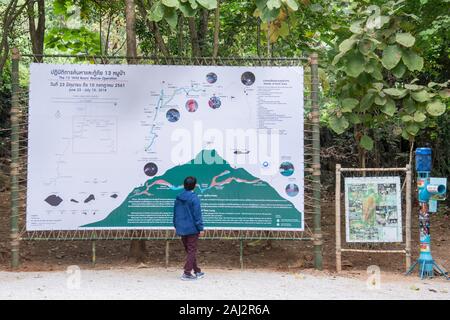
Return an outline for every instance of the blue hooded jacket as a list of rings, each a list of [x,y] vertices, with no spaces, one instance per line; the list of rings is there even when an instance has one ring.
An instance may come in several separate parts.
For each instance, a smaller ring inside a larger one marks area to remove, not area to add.
[[[173,223],[176,230],[177,235],[182,236],[197,234],[204,229],[202,216],[199,197],[193,192],[185,190],[177,196],[174,204],[174,208]]]

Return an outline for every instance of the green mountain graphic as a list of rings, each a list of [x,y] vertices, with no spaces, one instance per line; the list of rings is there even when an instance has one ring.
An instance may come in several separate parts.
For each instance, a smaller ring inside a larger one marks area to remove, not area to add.
[[[121,228],[172,227],[173,206],[175,198],[183,189],[183,182],[186,176],[194,176],[198,179],[195,191],[200,196],[205,227],[214,228],[274,228],[297,229],[302,228],[302,213],[297,210],[292,203],[279,195],[277,191],[266,182],[252,175],[242,168],[234,168],[217,154],[215,150],[202,150],[194,159],[185,164],[174,167],[168,170],[161,176],[157,176],[150,179],[142,186],[134,189],[119,207],[114,210],[104,219],[97,222],[82,226],[86,228],[105,228],[112,227]]]

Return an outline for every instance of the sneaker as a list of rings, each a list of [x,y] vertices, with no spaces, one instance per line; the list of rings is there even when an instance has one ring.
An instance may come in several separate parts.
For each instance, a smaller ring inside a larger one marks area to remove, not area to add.
[[[196,278],[200,279],[204,277],[205,275],[205,273],[203,272],[195,272],[195,274]]]
[[[182,277],[181,275],[181,280],[186,281],[190,281],[198,279],[196,278],[198,277],[191,275],[193,274],[187,274],[183,273]]]

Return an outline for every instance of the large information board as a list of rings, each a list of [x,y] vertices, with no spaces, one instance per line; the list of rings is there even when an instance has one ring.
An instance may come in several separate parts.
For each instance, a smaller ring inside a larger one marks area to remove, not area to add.
[[[244,67],[125,65],[72,65],[32,64],[30,78],[28,177],[27,200],[27,230],[134,229],[172,229],[173,202],[176,196],[183,188],[183,181],[186,176],[196,176],[198,183],[195,190],[201,201],[206,229],[303,230],[304,195],[303,72],[302,67]]]

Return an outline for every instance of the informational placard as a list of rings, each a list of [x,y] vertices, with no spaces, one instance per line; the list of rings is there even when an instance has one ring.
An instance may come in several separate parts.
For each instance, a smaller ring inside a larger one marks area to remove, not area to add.
[[[244,67],[125,65],[72,65],[32,64],[30,78],[28,178],[27,193],[27,230],[134,229],[173,229],[172,220],[174,199],[183,189],[183,180],[188,176],[196,176],[198,183],[195,191],[200,198],[206,229],[303,230],[304,195],[303,106],[303,69],[299,67]]]
[[[402,242],[401,186],[399,177],[358,177],[356,178],[345,178],[345,201],[346,223],[346,242]]]

